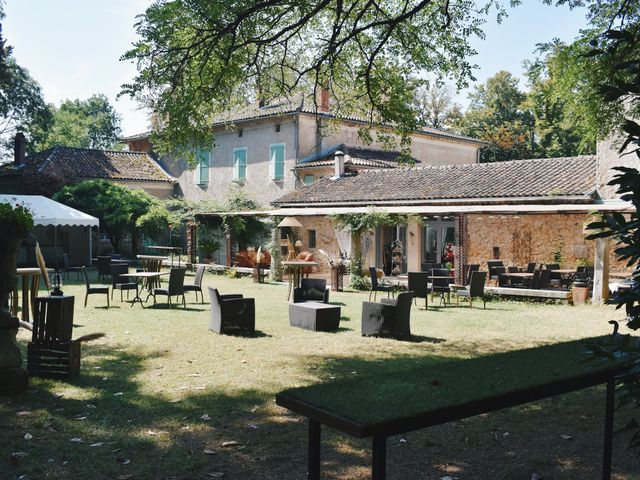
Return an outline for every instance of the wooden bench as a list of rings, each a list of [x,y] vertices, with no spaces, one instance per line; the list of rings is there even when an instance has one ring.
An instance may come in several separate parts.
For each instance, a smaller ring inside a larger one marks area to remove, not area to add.
[[[499,296],[510,297],[514,297],[536,299],[545,300],[550,299],[555,300],[570,301],[572,297],[571,290],[549,289],[533,289],[519,288],[497,287],[492,287],[486,286],[484,290],[486,293]]]
[[[613,427],[615,377],[625,372],[620,365],[584,363],[589,354],[582,340],[529,349],[514,351],[467,360],[445,360],[440,364],[381,374],[376,374],[286,390],[276,396],[276,404],[307,417],[309,430],[308,445],[308,480],[320,480],[320,469],[321,424],[359,438],[372,437],[372,480],[386,479],[386,440],[390,436],[445,423],[606,383],[605,433],[602,478],[610,480]]]

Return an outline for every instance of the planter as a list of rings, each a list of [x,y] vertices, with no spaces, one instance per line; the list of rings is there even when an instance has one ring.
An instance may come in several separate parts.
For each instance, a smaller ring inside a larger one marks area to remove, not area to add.
[[[16,335],[20,324],[17,318],[12,316],[8,308],[7,298],[16,286],[16,264],[19,246],[22,240],[21,236],[5,232],[0,234],[0,392],[20,391],[26,389],[28,382],[27,372],[21,368],[22,361],[21,354],[16,342]]]
[[[572,297],[573,305],[580,305],[585,304],[589,296],[589,288],[585,286],[575,285],[572,288]]]

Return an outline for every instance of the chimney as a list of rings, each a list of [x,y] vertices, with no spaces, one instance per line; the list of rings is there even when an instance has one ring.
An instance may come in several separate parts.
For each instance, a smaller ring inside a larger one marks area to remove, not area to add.
[[[26,140],[24,135],[21,131],[15,134],[14,147],[14,164],[17,166],[23,164],[25,160],[26,152]]]
[[[330,109],[329,104],[330,93],[328,88],[322,88],[320,94],[320,101],[319,110],[322,112],[329,112]]]
[[[334,155],[334,162],[335,170],[334,177],[337,178],[344,176],[344,158],[345,154],[341,151],[337,150]]]

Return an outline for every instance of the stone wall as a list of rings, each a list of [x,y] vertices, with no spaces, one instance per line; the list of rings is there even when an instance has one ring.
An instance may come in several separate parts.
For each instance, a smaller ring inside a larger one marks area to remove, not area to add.
[[[468,216],[468,237],[467,264],[480,264],[482,269],[486,267],[486,261],[494,258],[494,248],[499,249],[498,258],[508,265],[526,266],[527,262],[552,263],[555,251],[559,251],[562,257],[562,267],[573,268],[582,259],[593,265],[595,243],[585,239],[584,224],[592,219],[588,214],[534,214],[502,215],[474,214]],[[617,261],[612,249],[610,271],[625,271],[624,263]]]

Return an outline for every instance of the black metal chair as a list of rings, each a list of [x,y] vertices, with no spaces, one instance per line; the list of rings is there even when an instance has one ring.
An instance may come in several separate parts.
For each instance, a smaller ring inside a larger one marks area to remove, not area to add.
[[[330,290],[327,286],[327,282],[325,279],[307,278],[303,278],[301,281],[301,286],[294,289],[293,294],[293,303],[298,303],[310,301],[311,302],[317,302],[328,303],[329,299],[329,292]]]
[[[77,275],[77,279],[80,280],[80,277],[83,267],[79,266],[71,266],[69,260],[68,253],[63,253],[61,257],[61,266],[64,273],[65,278],[68,278],[68,272],[75,272]]]
[[[536,262],[529,262],[527,266],[526,271],[528,273],[532,273],[536,270],[537,264]]]
[[[494,274],[497,278],[498,286],[501,287],[508,287],[510,283],[510,277],[506,274],[507,272],[505,267],[503,266],[494,266],[493,269]]]
[[[466,274],[465,285],[469,285],[471,280],[471,274],[474,272],[479,271],[481,265],[477,264],[469,264],[467,267]]]
[[[383,298],[380,303],[370,302],[363,302],[361,325],[361,332],[363,336],[370,335],[386,335],[396,338],[405,338],[411,336],[410,327],[410,313],[413,297],[413,292],[409,291],[398,294],[396,299]]]
[[[123,300],[123,291],[127,291],[127,301],[129,298],[129,291],[133,290],[137,292],[138,284],[130,278],[122,275],[128,273],[129,269],[128,265],[124,264],[112,264],[111,267],[112,282],[111,299],[113,299],[114,290],[120,290],[121,294],[121,303]]]
[[[469,307],[472,307],[473,299],[476,298],[481,298],[483,301],[483,308],[486,308],[486,300],[484,296],[484,290],[487,274],[487,272],[476,271],[472,272],[469,286],[462,289],[458,289],[453,292],[456,297],[456,306],[458,306],[460,297],[469,298]]]
[[[498,283],[498,275],[495,271],[496,266],[497,267],[504,267],[504,263],[500,260],[488,260],[487,263],[488,275],[490,280],[494,280]]]
[[[198,300],[198,292],[200,292],[201,299],[201,303],[204,303],[204,298],[201,285],[205,271],[205,265],[199,265],[196,270],[193,284],[187,284],[183,285],[183,289],[186,294],[186,292],[195,291],[196,301]]]
[[[374,302],[378,291],[387,292],[388,296],[394,293],[394,287],[391,285],[386,285],[378,282],[377,271],[375,267],[370,267],[369,270],[371,286],[371,289],[369,293],[369,300],[371,300],[371,294],[374,293]]]
[[[91,286],[87,271],[84,265],[81,270],[85,280],[86,286],[86,292],[85,296],[84,307],[86,308],[88,300],[88,296],[92,294],[106,294],[107,302],[107,309],[109,306],[109,286],[103,285]]]
[[[186,308],[186,301],[184,293],[184,280],[186,272],[186,268],[176,267],[170,269],[169,279],[167,288],[153,288],[154,306],[156,303],[156,295],[166,295],[168,299],[168,305],[170,309],[172,305],[171,298],[173,296],[182,296],[182,302],[184,307]]]
[[[255,332],[255,300],[252,298],[245,298],[240,294],[224,295],[220,295],[217,289],[208,286],[211,309],[211,317],[209,325],[209,329],[220,334],[234,333],[239,334],[244,332],[252,334]]]
[[[408,290],[414,292],[414,304],[417,298],[425,298],[425,308],[427,308],[427,296],[429,293],[429,284],[430,272],[408,272]]]

